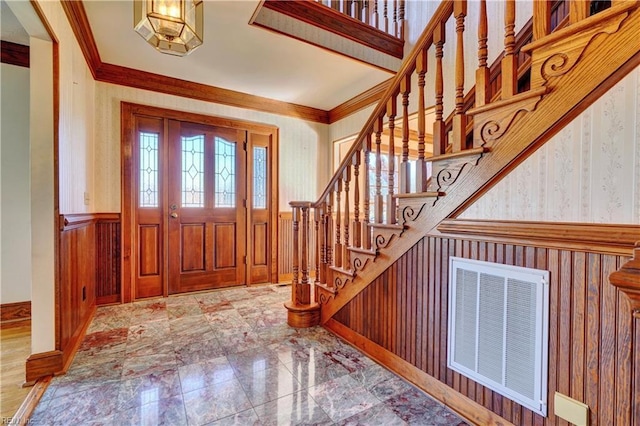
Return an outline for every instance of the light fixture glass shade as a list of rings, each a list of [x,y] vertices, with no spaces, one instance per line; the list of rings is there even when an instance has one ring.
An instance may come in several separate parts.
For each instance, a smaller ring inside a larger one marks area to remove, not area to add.
[[[160,52],[180,56],[185,56],[203,43],[203,0],[134,0],[134,30]]]

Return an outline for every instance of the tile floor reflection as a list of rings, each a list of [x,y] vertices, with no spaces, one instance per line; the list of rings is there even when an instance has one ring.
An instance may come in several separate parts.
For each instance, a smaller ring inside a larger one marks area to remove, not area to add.
[[[283,302],[290,298],[290,286],[269,285],[179,296],[124,305],[99,308],[68,374],[54,379],[34,412],[30,424],[47,425],[317,425],[465,425],[462,420],[443,406],[320,327],[298,330],[288,327]]]

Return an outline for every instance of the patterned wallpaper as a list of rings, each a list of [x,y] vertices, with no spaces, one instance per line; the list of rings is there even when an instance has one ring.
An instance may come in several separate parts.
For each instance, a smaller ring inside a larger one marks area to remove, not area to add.
[[[469,219],[490,219],[640,224],[640,68],[637,68],[621,81],[468,209],[459,217]]]

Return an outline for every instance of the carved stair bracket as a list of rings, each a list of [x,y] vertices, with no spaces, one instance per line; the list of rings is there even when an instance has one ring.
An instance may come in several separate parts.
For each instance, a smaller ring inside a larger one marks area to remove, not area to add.
[[[400,237],[404,231],[405,227],[402,225],[380,225],[374,224],[373,229],[374,245],[377,250],[382,249],[388,247],[392,240],[396,237]]]
[[[432,158],[432,184],[435,185],[435,190],[439,193],[445,194],[448,188],[452,186],[462,175],[465,170],[468,172],[472,167],[478,165],[481,159],[489,149],[485,147],[480,147],[460,152],[456,155],[446,155]],[[437,196],[433,203],[434,207],[441,196]]]
[[[373,262],[378,254],[376,250],[367,250],[356,248],[349,248],[350,252],[351,259],[352,265],[355,271],[360,271],[364,269],[366,265],[369,261]]]
[[[336,267],[331,267],[333,275],[334,287],[336,292],[341,289],[350,282],[352,281],[355,275],[355,270],[347,270],[342,268]]]
[[[607,20],[601,21],[594,25],[585,26],[578,32],[569,37],[562,38],[550,37],[548,42],[544,44],[535,43],[532,47],[526,47],[527,50],[532,50],[531,81],[531,87],[536,88],[544,86],[551,88],[557,83],[553,79],[567,73],[582,59],[588,46],[597,39],[600,34],[614,34],[619,30],[624,19],[628,16],[629,12],[625,12],[608,16]],[[541,42],[546,41],[542,38]]]
[[[325,284],[320,283],[316,283],[314,287],[315,287],[315,299],[320,305],[324,305],[334,299],[336,293],[334,288],[326,286]]]
[[[619,289],[629,297],[633,311],[636,316],[640,315],[640,242],[637,242],[634,251],[634,257],[623,265],[619,270],[610,274],[609,279],[612,285],[613,285]]]
[[[547,88],[537,88],[517,95],[507,100],[496,102],[479,108],[471,109],[468,114],[473,116],[474,124],[474,146],[489,147],[499,139],[509,130],[519,117],[526,113],[534,111],[546,92]]]
[[[414,221],[418,219],[418,218],[426,208],[426,203],[420,201],[417,203],[413,203],[406,205],[402,206],[401,211],[400,217],[403,224],[405,224],[410,221]]]

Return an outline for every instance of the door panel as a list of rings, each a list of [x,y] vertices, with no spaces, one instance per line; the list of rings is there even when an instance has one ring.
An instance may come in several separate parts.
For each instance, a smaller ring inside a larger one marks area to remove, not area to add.
[[[133,177],[135,183],[135,210],[136,224],[135,229],[138,255],[133,260],[137,281],[135,289],[135,298],[142,298],[163,295],[163,255],[164,221],[162,193],[164,189],[162,175],[164,143],[164,121],[160,119],[141,116],[136,118],[136,149],[132,153],[134,164],[138,164]]]
[[[170,206],[168,254],[169,264],[169,293],[176,293],[245,284],[244,256],[245,224],[246,213],[243,205],[245,193],[244,180],[246,158],[244,148],[244,132],[236,130],[175,121],[169,121],[169,185],[168,197]]]
[[[249,186],[249,192],[248,201],[250,226],[248,240],[250,251],[247,261],[248,261],[249,278],[251,283],[263,283],[269,281],[270,263],[271,256],[270,251],[270,222],[271,212],[270,208],[272,191],[270,187],[271,157],[270,135],[250,133],[248,150]]]
[[[130,136],[123,139],[123,224],[123,270],[125,275],[123,300],[133,300],[176,293],[255,283],[264,283],[277,276],[274,245],[277,231],[272,224],[277,207],[277,194],[272,194],[271,185],[277,186],[277,174],[270,171],[277,161],[277,128],[195,115],[166,113],[163,117],[159,109],[136,106],[123,109],[131,113],[123,123],[123,131]]]

